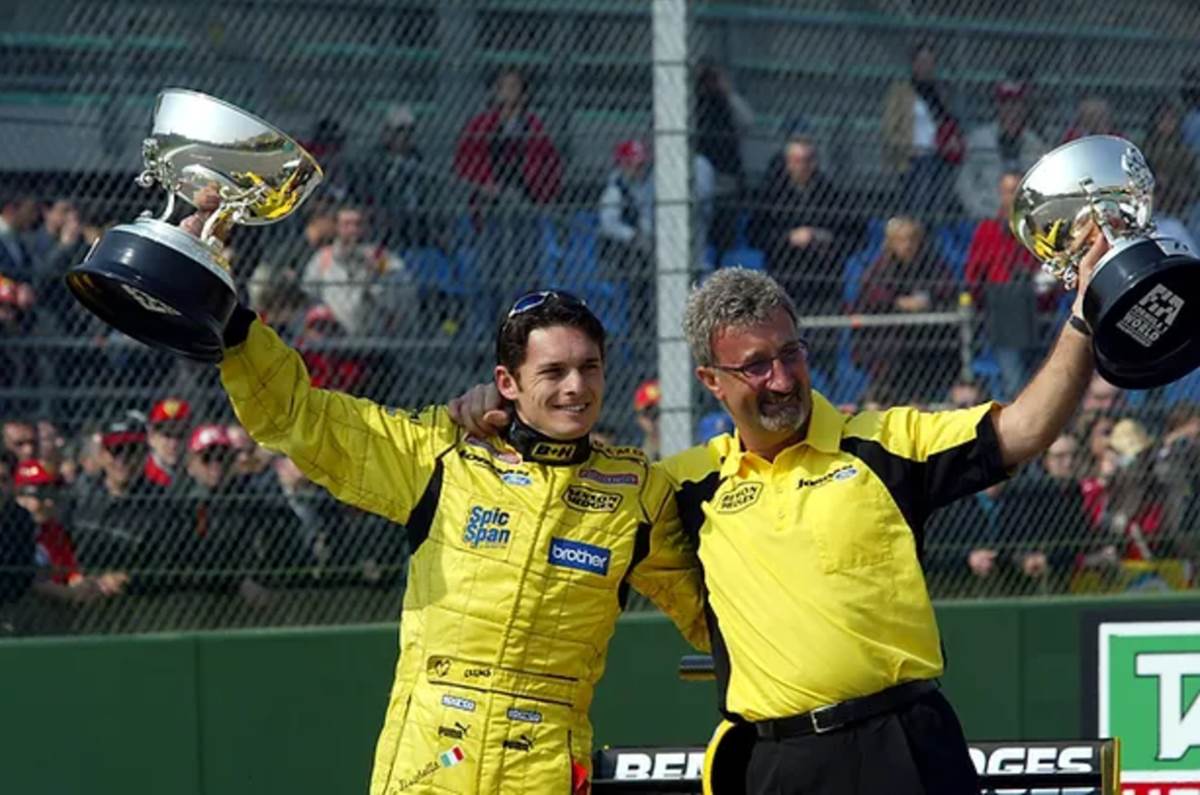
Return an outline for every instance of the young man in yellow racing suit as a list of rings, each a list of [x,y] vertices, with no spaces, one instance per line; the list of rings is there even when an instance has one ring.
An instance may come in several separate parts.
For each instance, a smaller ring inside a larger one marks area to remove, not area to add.
[[[368,401],[312,388],[302,360],[248,310],[240,306],[228,325],[221,377],[240,421],[260,444],[289,456],[306,474],[342,500],[406,525],[413,551],[401,623],[399,662],[371,777],[370,795],[410,792],[467,793],[568,793],[588,790],[592,730],[586,713],[628,585],[634,587],[664,609],[694,646],[707,647],[700,576],[693,545],[682,535],[669,486],[637,450],[590,444],[587,435],[598,418],[604,387],[604,330],[593,314],[570,294],[548,291],[526,295],[515,303],[498,332],[496,386],[516,407],[514,422],[499,436],[483,439],[466,435],[439,406],[416,411],[386,409]]]

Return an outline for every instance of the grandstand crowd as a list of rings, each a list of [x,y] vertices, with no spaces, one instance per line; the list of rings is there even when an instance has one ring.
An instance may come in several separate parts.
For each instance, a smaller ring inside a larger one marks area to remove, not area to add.
[[[0,210],[0,456],[0,635],[393,617],[408,555],[402,528],[337,504],[286,459],[259,448],[231,418],[211,371],[132,344],[88,315],[68,295],[61,277],[117,219],[68,195],[50,198],[7,187]],[[512,294],[534,285],[577,291],[599,313],[612,335],[609,370],[631,373],[631,389],[610,399],[604,434],[658,455],[653,161],[649,140],[612,140],[612,170],[582,211],[565,193],[563,154],[530,101],[523,73],[505,68],[495,78],[492,99],[461,129],[451,163],[430,163],[415,144],[416,114],[405,103],[391,106],[378,141],[347,141],[335,120],[324,119],[305,143],[326,169],[326,185],[295,217],[270,228],[235,234],[226,252],[243,298],[303,354],[314,384],[404,406],[441,401],[488,374],[494,321]],[[847,412],[908,402],[935,409],[1012,397],[1040,360],[1069,302],[1011,234],[1006,220],[1022,173],[1057,144],[1091,134],[1123,134],[1105,98],[1084,96],[1068,129],[1048,130],[1033,113],[1034,83],[1018,69],[992,88],[994,119],[967,130],[937,78],[935,51],[923,44],[912,51],[911,78],[892,84],[880,109],[884,163],[898,186],[878,215],[825,171],[819,141],[800,115],[782,129],[778,151],[759,175],[748,169],[742,146],[756,115],[719,64],[701,63],[694,83],[693,273],[734,265],[765,269],[785,285],[808,319],[814,385]],[[1200,407],[1189,401],[1192,379],[1149,393],[1125,393],[1096,376],[1074,423],[1035,466],[936,515],[923,537],[930,588],[940,597],[1191,587],[1200,524]],[[1200,73],[1193,93],[1157,100],[1137,138],[1156,176],[1155,213],[1160,232],[1196,247],[1200,144]],[[849,328],[821,320],[851,315],[928,318],[928,322]],[[469,197],[462,212],[447,213],[434,192],[449,171]],[[715,406],[699,406],[698,442],[730,428]],[[935,319],[957,311],[973,328],[965,360],[960,330]],[[333,592],[349,607],[329,612]]]

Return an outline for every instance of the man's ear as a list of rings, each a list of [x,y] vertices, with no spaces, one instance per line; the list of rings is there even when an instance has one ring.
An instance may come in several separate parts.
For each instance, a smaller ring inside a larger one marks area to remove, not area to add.
[[[697,378],[706,389],[720,402],[724,403],[724,391],[717,377],[717,372],[713,369],[708,367],[698,366],[694,371]]]
[[[515,375],[508,370],[508,368],[502,365],[497,365],[494,370],[494,376],[497,389],[502,397],[510,401],[515,401],[520,391],[519,384]]]

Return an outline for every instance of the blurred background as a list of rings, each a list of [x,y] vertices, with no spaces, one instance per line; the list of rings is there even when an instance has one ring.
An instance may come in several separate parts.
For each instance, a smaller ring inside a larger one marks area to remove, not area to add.
[[[327,172],[318,194],[283,223],[235,232],[228,250],[241,296],[305,356],[315,384],[407,408],[444,401],[490,375],[496,319],[515,295],[546,285],[575,291],[602,317],[610,334],[609,393],[600,433],[659,455],[732,429],[727,417],[693,388],[674,313],[688,284],[730,265],[765,270],[786,286],[804,314],[815,387],[847,412],[909,402],[934,409],[1012,398],[1046,353],[1071,301],[1009,234],[1005,215],[1021,173],[1055,145],[1089,134],[1120,134],[1141,146],[1158,180],[1154,203],[1160,232],[1192,245],[1200,230],[1196,159],[1200,156],[1200,6],[1185,0],[835,0],[666,3],[622,0],[341,0],[337,2],[7,1],[0,5],[0,404],[4,453],[0,518],[0,635],[47,635],[391,621],[399,614],[408,549],[403,528],[335,503],[286,460],[258,448],[235,423],[213,369],[152,351],[106,328],[72,301],[61,278],[106,228],[161,209],[166,194],[134,185],[157,91],[172,85],[214,94],[276,124],[310,149]],[[926,570],[937,599],[1190,590],[1200,537],[1200,379],[1191,377],[1155,391],[1126,393],[1096,379],[1068,433],[1009,482],[943,510],[927,529]]]

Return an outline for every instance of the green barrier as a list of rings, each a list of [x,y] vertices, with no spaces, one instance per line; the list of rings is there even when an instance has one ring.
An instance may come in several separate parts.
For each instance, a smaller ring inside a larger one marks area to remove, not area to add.
[[[25,640],[0,642],[0,761],[6,792],[102,795],[170,792],[174,795],[364,794],[376,737],[382,718],[395,662],[396,630],[392,625],[352,627]],[[1111,599],[1070,599],[946,603],[938,609],[950,666],[943,682],[972,739],[1018,738],[1036,740],[1084,736],[1081,672],[1081,623],[1085,615],[1112,611],[1127,615],[1197,604],[1194,596]],[[712,683],[682,682],[677,675],[678,659],[689,650],[665,618],[644,614],[626,616],[619,624],[593,710],[597,745],[693,745],[705,743],[716,722]]]

